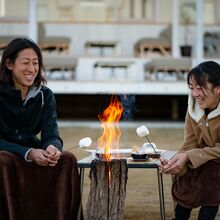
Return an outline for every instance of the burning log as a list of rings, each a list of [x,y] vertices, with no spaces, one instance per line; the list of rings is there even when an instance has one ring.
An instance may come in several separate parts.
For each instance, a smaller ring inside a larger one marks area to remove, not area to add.
[[[87,216],[89,220],[122,220],[124,216],[124,207],[126,191],[127,175],[127,164],[126,160],[122,159],[114,159],[109,161],[100,159],[97,159],[92,161],[90,172],[90,192],[87,205]]]

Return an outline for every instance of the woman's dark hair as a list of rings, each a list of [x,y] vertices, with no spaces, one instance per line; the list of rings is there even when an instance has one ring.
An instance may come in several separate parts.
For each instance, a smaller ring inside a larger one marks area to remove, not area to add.
[[[193,81],[194,79],[198,85],[204,88],[206,87],[206,82],[208,82],[210,83],[215,87],[220,85],[220,65],[217,63],[213,61],[206,61],[199,64],[199,65],[195,67],[191,70],[190,71],[187,77],[187,82],[189,86],[190,82],[190,81],[193,77]]]
[[[23,50],[28,48],[32,48],[35,52],[37,54],[39,65],[39,70],[37,75],[34,81],[34,86],[39,86],[42,82],[42,84],[46,84],[46,80],[42,74],[42,70],[44,70],[42,55],[40,48],[30,39],[26,38],[17,38],[13,40],[5,47],[4,52],[3,51],[0,67],[0,84],[9,84],[13,85],[12,75],[11,70],[7,69],[6,63],[9,59],[12,63],[14,63],[19,53]]]

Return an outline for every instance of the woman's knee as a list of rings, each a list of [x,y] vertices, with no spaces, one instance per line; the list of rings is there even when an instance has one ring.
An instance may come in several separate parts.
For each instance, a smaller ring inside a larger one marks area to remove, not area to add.
[[[12,165],[14,160],[15,160],[16,157],[17,159],[17,156],[9,152],[5,151],[0,151],[0,166],[5,167],[5,166]]]
[[[71,162],[72,163],[77,164],[77,160],[74,154],[70,152],[65,151],[65,152],[62,153],[61,158],[62,160]]]

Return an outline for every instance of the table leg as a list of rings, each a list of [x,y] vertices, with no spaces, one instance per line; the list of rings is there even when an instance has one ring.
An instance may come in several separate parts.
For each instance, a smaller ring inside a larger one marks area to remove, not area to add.
[[[163,182],[163,178],[161,173],[159,172],[159,168],[157,168],[158,185],[159,192],[160,208],[160,212],[161,220],[165,220],[165,211],[164,196]]]
[[[77,218],[77,220],[80,220],[81,219],[81,215],[82,203],[82,197],[83,189],[84,175],[84,168],[80,168],[80,202]]]
[[[171,180],[173,185],[173,183],[175,175],[171,175]],[[174,212],[176,207],[176,202],[173,200]]]

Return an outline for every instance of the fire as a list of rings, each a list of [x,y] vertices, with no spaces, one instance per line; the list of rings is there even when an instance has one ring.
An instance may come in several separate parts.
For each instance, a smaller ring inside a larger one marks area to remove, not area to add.
[[[116,95],[115,95],[113,96],[112,96],[110,105],[102,112],[104,113],[99,114],[98,117],[102,123],[101,126],[102,131],[102,135],[98,140],[98,148],[104,150],[104,159],[109,160],[110,160],[110,149],[120,148],[119,147],[119,141],[121,134],[121,132],[119,126],[119,121],[121,117],[123,110],[123,108]]]

